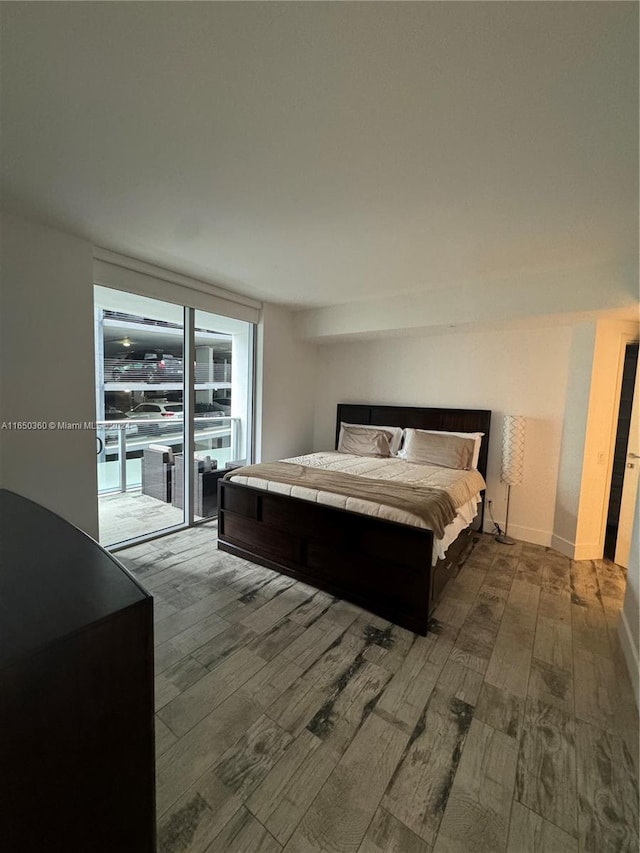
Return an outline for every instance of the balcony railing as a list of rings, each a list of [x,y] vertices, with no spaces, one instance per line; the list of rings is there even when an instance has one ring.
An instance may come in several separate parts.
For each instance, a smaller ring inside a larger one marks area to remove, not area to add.
[[[167,359],[163,366],[160,362],[151,360],[130,361],[120,358],[105,358],[103,364],[103,374],[105,382],[146,382],[150,384],[169,382],[183,382],[183,359]],[[231,364],[210,363],[196,362],[194,366],[195,384],[204,384],[220,382],[231,382]]]
[[[170,446],[183,445],[184,420],[180,417],[139,419],[129,418],[125,420],[97,422],[98,456],[99,461],[106,462],[106,456],[115,456],[118,463],[118,478],[117,491],[127,492],[127,453],[139,453],[153,444],[161,444]],[[229,437],[230,443],[229,458],[233,460],[240,456],[239,447],[241,418],[221,415],[195,415],[194,420],[194,442],[203,442],[222,439]],[[215,456],[215,447],[209,453]]]

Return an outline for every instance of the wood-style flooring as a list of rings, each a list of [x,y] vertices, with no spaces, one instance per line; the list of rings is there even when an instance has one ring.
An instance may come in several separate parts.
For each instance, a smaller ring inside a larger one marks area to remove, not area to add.
[[[98,502],[99,522],[99,541],[105,547],[131,539],[155,533],[169,527],[184,523],[184,511],[168,503],[163,502],[133,489],[125,493],[116,493],[99,496]]]
[[[418,637],[348,603],[216,550],[214,523],[120,552],[118,556],[155,596],[158,850],[162,853],[321,853],[603,853],[638,850],[638,716],[615,628],[626,584],[623,570],[608,561],[573,562],[551,550],[522,543],[507,547],[484,535],[437,607],[428,637]]]

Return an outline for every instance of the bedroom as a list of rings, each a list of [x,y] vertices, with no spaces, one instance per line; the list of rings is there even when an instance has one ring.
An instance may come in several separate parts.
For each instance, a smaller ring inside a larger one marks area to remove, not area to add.
[[[510,412],[528,416],[524,483],[512,491],[510,526],[515,537],[561,550],[597,548],[601,531],[590,519],[601,516],[608,483],[597,453],[610,453],[618,342],[637,331],[637,10],[633,4],[549,4],[495,13],[449,4],[423,4],[435,16],[419,23],[423,32],[433,28],[433,60],[421,55],[414,25],[387,4],[338,7],[266,4],[249,11],[223,9],[219,26],[226,38],[212,58],[196,11],[113,6],[2,4],[9,40],[3,97],[5,186],[4,191],[2,345],[3,411],[18,419],[94,420],[92,267],[97,245],[264,300],[258,335],[262,362],[257,378],[257,455],[265,461],[332,446],[337,402],[490,408],[494,413],[487,481],[496,519],[504,521],[505,491],[499,480],[499,418]],[[3,486],[40,501],[94,536],[97,532],[95,449],[92,434],[1,434]],[[207,99],[211,79],[224,88],[216,104],[226,124],[212,124]],[[195,48],[189,64],[170,50],[178,36]],[[206,134],[216,134],[219,168],[212,174]],[[416,109],[425,95],[422,79],[440,83],[427,89],[429,113]],[[466,56],[478,63],[476,75],[467,74]],[[637,578],[629,619],[637,616]],[[307,55],[308,75],[293,72]],[[350,62],[366,71],[349,77]],[[591,381],[602,370],[605,388]],[[356,15],[369,15],[361,32]],[[395,89],[384,84],[392,68]]]

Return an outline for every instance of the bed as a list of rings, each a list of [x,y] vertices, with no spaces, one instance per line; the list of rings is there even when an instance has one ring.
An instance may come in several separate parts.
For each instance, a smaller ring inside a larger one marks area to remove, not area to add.
[[[220,549],[283,573],[356,604],[403,627],[423,635],[427,633],[430,616],[448,580],[457,574],[474,545],[474,533],[483,528],[484,500],[481,492],[475,517],[470,524],[457,518],[453,541],[440,543],[432,530],[416,523],[400,523],[398,512],[369,514],[364,504],[354,511],[360,498],[337,498],[331,505],[301,496],[296,486],[288,490],[281,484],[270,490],[260,479],[259,469],[229,471],[229,477],[218,482],[218,545]],[[427,408],[350,404],[339,404],[337,408],[335,448],[339,444],[341,424],[394,427],[419,430],[484,434],[477,452],[476,468],[482,477],[486,476],[491,411],[482,410]],[[327,453],[318,464],[330,468],[337,453]],[[290,461],[304,465],[307,458],[300,457]],[[395,487],[384,485],[384,492],[391,492]]]

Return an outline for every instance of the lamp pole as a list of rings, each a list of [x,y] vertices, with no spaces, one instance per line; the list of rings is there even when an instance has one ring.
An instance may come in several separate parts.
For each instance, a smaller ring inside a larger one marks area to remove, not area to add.
[[[525,439],[525,418],[520,415],[505,415],[503,421],[502,448],[501,481],[507,484],[507,501],[504,533],[500,532],[495,538],[498,543],[509,545],[515,545],[515,540],[507,535],[508,527],[511,485],[519,485],[522,481]]]
[[[496,541],[502,544],[511,545],[515,545],[515,540],[507,535],[509,514],[510,494],[511,485],[509,483],[507,486],[507,504],[506,508],[505,529],[504,533],[499,534],[495,536],[495,541]]]

